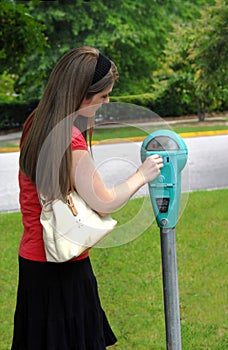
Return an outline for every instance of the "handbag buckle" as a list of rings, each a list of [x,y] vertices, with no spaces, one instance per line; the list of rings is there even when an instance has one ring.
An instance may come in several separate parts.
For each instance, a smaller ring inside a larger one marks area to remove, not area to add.
[[[73,200],[70,195],[68,195],[67,200],[67,204],[70,208],[74,216],[77,216],[78,212],[75,207]]]

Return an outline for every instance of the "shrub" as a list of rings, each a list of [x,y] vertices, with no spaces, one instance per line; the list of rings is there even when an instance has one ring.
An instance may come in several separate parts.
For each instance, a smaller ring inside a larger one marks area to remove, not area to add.
[[[0,106],[0,130],[21,129],[25,121],[28,116],[37,105],[38,101],[32,101],[34,102],[27,103],[23,102],[1,103]]]

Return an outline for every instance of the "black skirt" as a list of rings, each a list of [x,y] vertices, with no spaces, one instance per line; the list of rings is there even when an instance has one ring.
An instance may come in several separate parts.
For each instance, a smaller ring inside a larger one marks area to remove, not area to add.
[[[101,308],[96,279],[93,273],[91,264],[89,258],[76,261],[63,263],[37,262],[24,259],[19,256],[19,278],[17,298],[17,304],[14,319],[14,330],[13,341],[11,350],[105,350],[107,346],[114,344],[116,342],[116,338],[111,329],[104,312]]]

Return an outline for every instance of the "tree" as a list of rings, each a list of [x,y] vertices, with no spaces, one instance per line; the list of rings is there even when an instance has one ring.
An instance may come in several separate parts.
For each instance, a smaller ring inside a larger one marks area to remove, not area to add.
[[[120,80],[115,89],[115,93],[135,93],[150,89],[151,81],[151,71],[157,67],[157,55],[162,52],[168,28],[171,28],[171,22],[167,21],[165,7],[160,5],[158,0],[139,0],[135,1],[129,0],[98,0],[94,1],[70,0],[58,0],[51,2],[42,2],[40,1],[28,3],[30,13],[41,23],[45,23],[46,29],[45,33],[50,47],[45,49],[45,55],[39,56],[34,54],[30,55],[30,61],[25,63],[22,74],[17,83],[17,90],[23,92],[28,97],[40,95],[46,82],[45,76],[47,78],[59,57],[74,46],[87,45],[95,46],[117,63],[120,74]],[[43,79],[36,79],[36,75],[41,76]],[[35,72],[32,66],[36,67]],[[29,84],[32,80],[33,84]]]
[[[42,55],[44,52],[44,48],[47,47],[47,42],[44,35],[44,26],[37,22],[28,12],[25,6],[21,4],[17,4],[13,1],[5,0],[1,0],[0,5],[0,70],[1,92],[0,101],[10,101],[16,98],[12,96],[17,96],[14,91],[14,82],[20,77],[23,81],[23,73],[22,68],[30,58],[31,52],[35,55]]]
[[[26,97],[39,96],[43,90],[46,80],[59,57],[74,46],[87,45],[95,46],[116,62],[120,73],[120,79],[114,90],[114,94],[134,94],[151,91],[152,72],[158,68],[158,59],[162,54],[168,33],[172,27],[172,23],[179,17],[189,20],[197,11],[196,6],[188,2],[188,7],[178,0],[169,0],[165,2],[160,0],[139,0],[135,1],[129,0],[98,0],[94,1],[72,0],[59,0],[50,2],[39,1],[35,2],[29,2],[29,10],[38,21],[46,24],[46,36],[51,47],[45,50],[45,56],[31,56],[29,63],[25,64],[22,76],[17,83],[17,91],[24,91]],[[194,3],[201,3],[205,0],[199,0]],[[36,75],[44,78],[37,80]],[[36,67],[35,72],[32,66]],[[29,84],[32,80],[33,84]]]
[[[193,28],[192,40],[188,52],[189,59],[193,62],[193,67],[195,74],[194,82],[195,84],[197,97],[203,107],[212,106],[215,108],[219,108],[225,100],[227,102],[228,94],[228,48],[227,44],[228,36],[228,2],[225,0],[217,0],[214,6],[205,8],[202,12],[202,15]]]
[[[66,0],[46,1],[34,0],[25,2],[22,9],[20,1],[10,1],[2,0],[16,10],[20,9],[24,16],[33,20],[38,29],[42,31],[49,46],[43,46],[41,51],[36,50],[37,44],[39,50],[39,41],[34,35],[34,31],[30,31],[31,36],[27,46],[28,50],[20,49],[20,45],[24,46],[23,39],[16,33],[12,34],[12,38],[18,37],[17,43],[18,47],[17,54],[21,58],[15,68],[18,78],[15,85],[16,90],[25,100],[39,99],[52,69],[59,58],[67,51],[73,47],[83,45],[95,46],[116,62],[120,73],[120,79],[114,90],[114,94],[119,95],[151,92],[154,79],[153,74],[160,67],[160,58],[164,56],[164,50],[168,35],[172,28],[172,23],[187,23],[198,17],[201,4],[214,2],[211,0],[195,0],[194,4],[187,0],[169,0],[165,1],[159,0],[93,0],[89,1],[77,0]],[[23,33],[25,27],[22,22],[15,28],[21,28]]]
[[[43,33],[44,27],[37,22],[26,10],[25,6],[21,5],[16,5],[13,1],[5,0],[1,0],[0,5],[0,75],[4,72],[17,74],[20,70],[20,66],[25,63],[31,52],[35,52],[37,54],[42,54],[46,45],[46,41]]]
[[[191,110],[198,113],[199,120],[204,120],[206,110],[212,110],[220,108],[227,99],[227,68],[228,60],[227,45],[226,45],[228,34],[227,30],[228,26],[228,8],[225,1],[221,0],[217,0],[213,6],[207,6],[201,12],[201,17],[191,23],[174,25],[174,30],[169,39],[165,51],[165,57],[161,61],[161,68],[154,75],[154,87],[157,92],[157,98],[163,98],[168,95],[173,98],[170,100],[175,104],[177,109],[180,104],[187,110]]]
[[[156,98],[156,100],[163,100],[164,108],[162,112],[163,115],[182,115],[190,113],[197,109],[194,79],[194,71],[191,62],[189,61],[188,52],[190,46],[192,29],[192,22],[185,24],[177,24],[173,25],[173,31],[168,38],[164,54],[160,61],[160,69],[153,73],[153,87]]]

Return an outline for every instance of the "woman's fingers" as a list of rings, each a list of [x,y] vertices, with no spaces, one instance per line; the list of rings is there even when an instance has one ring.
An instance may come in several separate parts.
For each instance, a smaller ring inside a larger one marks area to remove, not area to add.
[[[155,179],[160,173],[160,169],[164,166],[163,163],[163,158],[156,154],[147,158],[144,162],[140,167],[139,169],[144,178],[145,183],[146,183]]]

